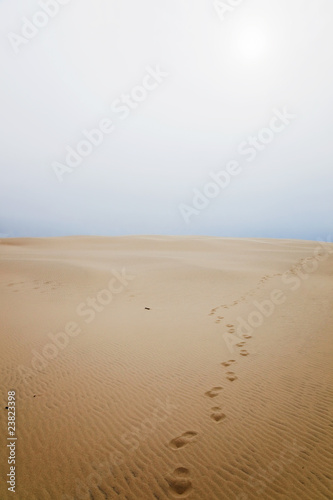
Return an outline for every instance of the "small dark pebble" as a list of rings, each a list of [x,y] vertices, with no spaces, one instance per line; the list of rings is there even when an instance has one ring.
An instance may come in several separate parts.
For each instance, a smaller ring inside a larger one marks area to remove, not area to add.
[[[8,408],[6,405],[5,409],[7,410]]]
[[[33,395],[33,397],[36,397],[36,395]]]
[[[150,308],[149,307],[145,307],[145,310],[150,310]]]

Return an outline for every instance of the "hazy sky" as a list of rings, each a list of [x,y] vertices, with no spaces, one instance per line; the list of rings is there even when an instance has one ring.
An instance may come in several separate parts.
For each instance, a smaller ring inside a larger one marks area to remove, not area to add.
[[[12,236],[52,236],[78,234],[114,235],[133,234],[196,234],[218,236],[282,237],[311,239],[326,238],[332,233],[332,187],[333,79],[332,58],[333,36],[333,0],[151,0],[16,0],[0,0],[1,109],[0,118],[1,149],[0,234]]]

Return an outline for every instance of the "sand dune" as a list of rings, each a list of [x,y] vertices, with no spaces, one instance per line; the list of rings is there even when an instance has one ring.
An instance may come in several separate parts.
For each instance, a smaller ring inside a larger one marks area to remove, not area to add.
[[[17,422],[16,495],[17,500],[138,500],[185,498],[193,500],[254,500],[259,499],[312,500],[333,498],[332,479],[332,350],[333,244],[287,240],[229,239],[198,237],[142,237],[111,238],[85,237],[0,240],[1,352],[1,437],[7,438],[7,391],[15,389]],[[0,456],[1,475],[0,499],[13,498],[6,485],[8,451],[3,444]]]

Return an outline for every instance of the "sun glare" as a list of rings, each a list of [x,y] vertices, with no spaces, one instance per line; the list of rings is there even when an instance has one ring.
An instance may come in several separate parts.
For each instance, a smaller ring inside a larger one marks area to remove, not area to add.
[[[267,39],[265,34],[263,30],[255,26],[249,26],[240,32],[237,41],[237,50],[239,54],[243,59],[251,61],[256,60],[262,58],[265,54],[267,50]]]

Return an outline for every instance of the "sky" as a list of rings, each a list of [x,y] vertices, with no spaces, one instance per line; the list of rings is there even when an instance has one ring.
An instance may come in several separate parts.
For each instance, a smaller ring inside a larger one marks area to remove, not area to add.
[[[16,0],[0,0],[0,52],[2,75],[0,82],[0,170],[0,237],[38,237],[42,236],[155,234],[316,239],[328,239],[332,233],[333,187],[332,150],[333,115],[332,0],[140,0]]]

